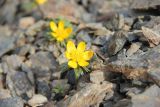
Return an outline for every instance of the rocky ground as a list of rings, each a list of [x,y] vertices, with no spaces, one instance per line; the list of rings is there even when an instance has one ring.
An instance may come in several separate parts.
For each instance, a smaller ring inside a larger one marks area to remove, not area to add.
[[[38,8],[31,9],[23,5],[31,0],[1,0],[0,3],[0,107],[80,107],[160,107],[160,24],[160,0],[49,0]],[[75,41],[86,41],[88,48],[92,49],[95,53],[95,55],[89,69],[91,69],[91,73],[86,73],[77,80],[75,78],[73,69],[65,69],[64,63],[68,60],[64,56],[65,49],[61,47],[53,41],[50,41],[44,36],[49,26],[48,18],[56,18],[60,16],[63,16],[73,24],[75,35]]]

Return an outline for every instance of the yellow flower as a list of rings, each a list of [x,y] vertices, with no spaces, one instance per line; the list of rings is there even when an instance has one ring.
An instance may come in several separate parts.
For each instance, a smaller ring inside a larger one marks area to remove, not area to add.
[[[94,51],[88,51],[90,50],[86,51],[85,48],[86,50],[86,46],[85,42],[80,42],[77,47],[78,48],[76,48],[74,43],[72,41],[68,41],[67,45],[67,49],[65,53],[66,57],[69,61],[68,64],[71,68],[77,68],[78,66],[78,65],[82,67],[88,66],[89,64],[87,61],[91,59],[94,53],[92,52]]]
[[[40,5],[44,4],[47,0],[35,0],[36,3]]]
[[[65,29],[64,25],[64,21],[61,20],[60,22],[59,20],[58,27],[54,21],[52,21],[51,20],[50,25],[51,31],[52,29],[51,35],[56,38],[57,41],[61,41],[60,42],[69,37],[72,32],[72,28],[70,27],[66,27]]]

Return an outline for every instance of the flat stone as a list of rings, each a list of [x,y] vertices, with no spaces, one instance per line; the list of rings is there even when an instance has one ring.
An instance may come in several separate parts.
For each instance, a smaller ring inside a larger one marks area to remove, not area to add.
[[[14,45],[15,39],[15,37],[14,36],[8,37],[10,36],[0,36],[0,57],[4,54],[11,50],[12,48],[13,50],[15,43]],[[1,33],[1,35],[2,35],[2,34]]]
[[[124,25],[124,16],[121,14],[117,14],[113,13],[113,16],[112,16],[108,19],[107,20],[104,24],[105,24],[106,28],[110,30],[115,31],[122,29]]]
[[[0,89],[0,100],[10,98],[11,96],[10,91],[6,89]]]
[[[78,40],[85,41],[87,43],[91,42],[91,38],[88,33],[89,32],[84,31],[80,31],[80,33],[79,31],[76,37]]]
[[[73,96],[66,99],[61,102],[64,103],[60,106],[63,107],[88,107],[92,105],[96,105],[98,106],[101,101],[102,103],[103,98],[105,97],[105,93],[110,92],[112,90],[113,86],[111,83],[107,82],[103,82],[102,84],[89,84],[85,87],[83,88],[78,92],[73,95]]]
[[[132,103],[132,107],[159,107],[160,103],[160,88],[158,86],[154,85],[152,86],[147,89],[146,90],[146,91],[141,94],[136,95],[132,97],[131,101]]]
[[[149,76],[153,81],[155,83],[159,86],[160,86],[160,68],[158,67],[156,68],[149,69],[147,73]]]
[[[112,106],[114,107],[132,107],[132,104],[130,100],[128,99],[124,99],[119,101],[114,105]]]
[[[151,8],[155,9],[156,7],[157,9],[159,5],[160,7],[160,1],[158,0],[133,0],[131,6],[132,9],[140,9],[145,10]]]
[[[4,86],[3,81],[3,77],[4,76],[0,75],[0,89],[3,89]]]
[[[107,41],[106,36],[98,36],[93,42],[94,44],[103,46]]]
[[[35,107],[40,106],[45,104],[43,103],[46,103],[48,101],[46,97],[42,95],[38,94],[37,94],[33,96],[28,102],[29,105],[33,107]]]
[[[142,44],[139,42],[135,42],[137,43],[132,43],[130,47],[127,51],[126,54],[127,56],[131,56],[132,55],[138,51]]]
[[[144,35],[148,41],[151,47],[156,46],[154,45],[159,45],[160,41],[160,33],[159,28],[160,30],[160,24],[155,26],[151,29],[146,27],[142,27],[142,31]]]
[[[22,71],[25,72],[28,79],[32,85],[35,85],[35,80],[33,72],[26,64],[22,64],[21,67]]]
[[[134,95],[142,93],[144,90],[144,88],[140,87],[132,86],[131,83],[121,83],[120,86],[120,93],[126,93],[126,95],[130,97]]]
[[[26,54],[30,52],[31,48],[32,48],[30,44],[27,44],[23,46],[18,49],[16,53],[21,56],[25,56]]]
[[[8,98],[0,100],[0,107],[24,107],[24,103],[21,98],[17,97],[11,97],[13,98]]]
[[[107,72],[110,71],[115,72],[119,72],[123,74],[128,78],[133,79],[140,79],[147,80],[148,82],[148,78],[147,71],[152,68],[153,69],[159,67],[160,59],[160,46],[157,46],[145,52],[138,52],[129,57],[126,57],[126,55],[125,51],[118,54],[115,59],[111,58],[110,57],[109,61],[107,65],[99,66],[97,66],[97,69],[104,70]]]
[[[35,19],[32,17],[22,17],[19,21],[19,27],[23,29],[25,29],[34,24],[35,23]]]
[[[48,102],[43,106],[46,107],[56,107],[54,102],[52,101]]]
[[[94,70],[96,71],[92,71],[90,74],[90,81],[94,83],[98,83],[98,84],[104,81],[105,79],[105,73],[104,72],[99,70]]]
[[[45,21],[41,20],[39,21],[28,28],[26,32],[25,33],[26,35],[31,36],[35,36],[37,33],[38,32],[42,30],[45,26],[48,26],[48,23]]]
[[[44,16],[51,18],[58,18],[59,16],[66,17],[69,21],[73,22],[77,22],[77,19],[75,18],[79,18],[82,17],[82,13],[81,15],[82,11],[83,13],[85,12],[83,8],[80,7],[82,6],[80,6],[75,2],[73,2],[69,0],[69,1],[62,0],[60,1],[48,1],[48,5],[46,2],[46,5],[41,6],[42,8],[42,10],[44,14]]]
[[[148,22],[144,24],[144,26],[151,29],[160,24],[160,17],[158,16],[151,16],[153,17],[149,17],[151,18]],[[157,31],[159,31],[158,29]]]
[[[10,55],[12,56],[7,56],[3,58],[3,61],[7,64],[9,68],[18,69],[16,68],[20,67],[23,62],[23,60],[24,58],[17,55]]]
[[[115,32],[115,33],[111,39],[109,40],[108,47],[108,51],[109,55],[114,55],[118,53],[123,47],[125,44],[127,39],[126,38],[126,33],[123,31],[117,31],[119,32]]]
[[[60,65],[67,62],[68,61],[65,57],[65,54],[64,53],[60,55],[57,59],[57,60]]]
[[[37,93],[45,96],[49,99],[51,98],[51,90],[48,84],[46,83],[48,82],[42,81],[38,81],[36,82],[37,86]]]
[[[0,26],[0,31],[1,35],[0,36],[5,36],[3,37],[8,36],[6,37],[11,36],[12,32],[9,26],[7,25],[3,26],[5,25],[1,26],[3,25]]]
[[[51,76],[52,72],[56,72],[57,67],[58,65],[55,58],[50,52],[46,52],[40,51],[41,52],[37,52],[37,53],[30,56],[31,66],[33,72],[36,76],[37,78],[44,79],[42,78],[49,80]]]
[[[27,94],[29,98],[30,97],[32,96],[34,92],[34,88],[31,83],[27,77],[27,75],[23,72],[12,72],[9,74],[7,74],[7,85],[8,85],[10,90],[15,91],[16,95],[20,96],[24,94]]]
[[[103,103],[103,107],[112,107],[113,106],[113,102],[112,101],[108,101]]]
[[[3,6],[2,7],[0,11],[0,17],[1,15],[0,20],[1,20],[0,23],[4,23],[5,22],[9,23],[13,23],[14,19],[15,19],[15,15],[17,10],[17,7],[19,2],[16,0],[12,0],[14,1],[6,1],[5,5]]]

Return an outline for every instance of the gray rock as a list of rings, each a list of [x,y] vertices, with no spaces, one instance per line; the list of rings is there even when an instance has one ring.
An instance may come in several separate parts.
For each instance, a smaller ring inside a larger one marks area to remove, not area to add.
[[[3,89],[4,85],[4,81],[3,83],[4,78],[3,75],[0,74],[0,89]]]
[[[45,107],[56,107],[54,102],[52,101],[48,102],[46,102],[48,103],[43,106]]]
[[[3,73],[4,72],[2,67],[2,63],[0,63],[0,73]]]
[[[98,83],[99,84],[105,80],[105,73],[104,72],[99,70],[96,70],[90,73],[90,81],[94,83]]]
[[[11,96],[10,91],[6,89],[0,89],[0,100],[10,98]]]
[[[8,37],[9,35],[10,37],[12,33],[13,33],[8,25],[3,26],[1,25],[0,27],[0,31],[1,35],[0,36],[6,37],[7,36]]]
[[[102,84],[89,84],[78,92],[71,97],[68,97],[64,102],[64,100],[60,103],[63,103],[61,107],[85,107],[94,106],[98,106],[101,101],[102,103],[103,98],[105,97],[105,93],[110,92],[112,89],[113,88],[111,83],[107,82],[103,82]]]
[[[55,72],[53,73],[51,78],[54,80],[56,79],[60,79],[61,76],[61,72]]]
[[[132,9],[136,9],[141,10],[139,9],[146,10],[144,9],[155,8],[153,9],[158,8],[159,5],[160,7],[160,1],[158,0],[133,0],[131,6]]]
[[[14,45],[15,39],[15,37],[14,36],[10,37],[4,36],[0,36],[0,57],[4,54],[11,50],[12,48],[13,50],[15,43]]]
[[[25,33],[26,35],[31,36],[35,36],[37,32],[41,31],[43,28],[43,27],[48,26],[48,23],[45,21],[41,20],[36,23],[29,27]]]
[[[18,49],[17,54],[23,56],[25,56],[28,52],[29,54],[30,48],[31,50],[31,45],[29,44],[27,44],[23,46]]]
[[[6,63],[9,68],[11,68],[16,69],[20,67],[23,62],[23,57],[17,56],[19,55],[13,55],[9,56],[3,57],[3,61]]]
[[[56,61],[54,60],[56,60],[52,54],[48,52],[45,52],[41,51],[37,53],[30,56],[31,66],[32,70],[36,77],[41,79],[45,79],[49,80],[51,76],[52,72],[56,72],[57,67],[58,65]]]
[[[122,84],[121,82],[120,87],[120,92],[122,93],[126,93],[126,95],[130,97],[134,95],[138,94],[144,91],[144,88],[140,87],[137,87],[130,85],[132,83],[126,83]]]
[[[145,27],[150,28],[151,28],[151,29],[160,24],[160,17],[158,16],[154,17],[156,16],[152,16],[150,20],[146,23],[144,25]],[[159,31],[158,29],[157,31]]]
[[[159,107],[160,103],[160,88],[158,86],[154,85],[152,86],[147,89],[146,90],[146,91],[141,94],[136,95],[132,97],[131,102],[132,100],[132,107]]]
[[[33,72],[26,64],[22,64],[21,67],[22,71],[25,72],[28,79],[32,85],[35,85],[35,80]]]
[[[127,39],[129,42],[133,42],[142,38],[144,37],[142,36],[143,34],[141,30],[135,30],[132,32],[128,32],[127,35]]]
[[[156,46],[154,45],[159,45],[160,41],[160,33],[159,28],[160,30],[160,24],[155,26],[151,29],[150,29],[146,27],[142,27],[142,31],[145,37],[148,41],[151,47]]]
[[[65,58],[65,53],[62,53],[57,59],[57,63],[58,61],[60,65],[67,62],[68,61],[66,57]]]
[[[19,21],[19,27],[23,29],[25,29],[34,24],[35,23],[35,19],[32,17],[22,17]]]
[[[46,83],[48,82],[42,81],[38,81],[36,82],[37,86],[37,93],[45,96],[49,99],[51,98],[51,90],[48,84]]]
[[[15,91],[16,95],[20,96],[24,94],[27,94],[28,97],[32,97],[32,96],[34,93],[34,88],[31,83],[27,77],[27,75],[23,72],[17,72],[13,73],[7,74],[7,84],[10,90]]]
[[[108,101],[103,103],[103,107],[113,107],[113,102],[112,101]]]
[[[81,31],[76,35],[78,36],[76,36],[78,40],[88,42],[86,43],[91,42],[91,39],[88,33],[89,32]]]
[[[108,19],[105,23],[106,28],[107,28],[114,31],[115,30],[123,29],[122,28],[124,25],[124,16],[121,14],[115,14],[112,18],[111,17],[109,21]]]
[[[107,41],[107,40],[106,36],[98,36],[93,42],[94,44],[103,46]]]
[[[44,105],[44,102],[45,104],[48,100],[45,96],[38,94],[37,94],[33,96],[28,102],[29,105],[33,107],[35,107],[39,106]]]
[[[12,23],[14,21],[16,12],[17,11],[18,1],[16,0],[12,0],[14,1],[6,1],[5,5],[1,8],[0,13],[0,17],[1,15],[0,20],[1,20],[0,23],[5,23],[3,22]]]
[[[131,102],[132,101],[128,99],[124,99],[122,100],[121,100],[114,105],[112,106],[115,107],[133,107]]]
[[[126,54],[127,56],[131,56],[132,55],[138,51],[142,44],[139,42],[135,42],[137,43],[132,43],[130,47],[127,51]]]
[[[58,47],[55,43],[52,47],[53,47],[53,51],[52,51],[54,56],[57,58],[59,57],[61,53],[60,52]]]
[[[11,97],[13,98],[9,98],[0,100],[0,107],[24,107],[24,104],[21,98],[17,97]]]
[[[107,101],[113,98],[114,94],[114,91],[112,90],[108,92],[107,91],[105,98],[104,96],[104,101]]]
[[[106,71],[106,72],[111,71],[115,72],[119,72],[125,75],[127,78],[138,79],[149,81],[148,79],[147,72],[148,70],[152,68],[153,69],[158,67],[160,62],[159,63],[160,55],[160,46],[157,46],[157,47],[147,50],[149,51],[143,52],[138,52],[135,54],[129,57],[124,56],[126,55],[125,51],[121,53],[119,53],[115,59],[110,58],[110,59],[107,65],[101,66],[102,67],[97,67],[98,69],[102,69]]]
[[[126,42],[127,41],[126,36],[127,36],[125,32],[123,31],[117,31],[119,32],[115,32],[115,33],[109,42],[108,47],[108,51],[109,55],[114,55],[118,53],[116,52],[118,52],[122,49]]]
[[[159,86],[160,86],[160,70],[158,66],[157,68],[155,68],[149,69],[147,73],[149,76],[153,81],[155,83]]]
[[[35,41],[35,37],[31,36],[28,36],[25,38],[27,43],[33,43]]]

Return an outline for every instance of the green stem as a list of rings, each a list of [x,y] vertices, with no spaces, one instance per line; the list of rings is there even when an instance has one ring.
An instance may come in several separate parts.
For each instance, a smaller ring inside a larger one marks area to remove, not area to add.
[[[39,4],[37,4],[38,8],[38,10],[39,10],[42,17],[43,19],[45,15],[44,14]]]
[[[88,68],[84,67],[82,67],[86,72],[90,72],[90,70]]]

